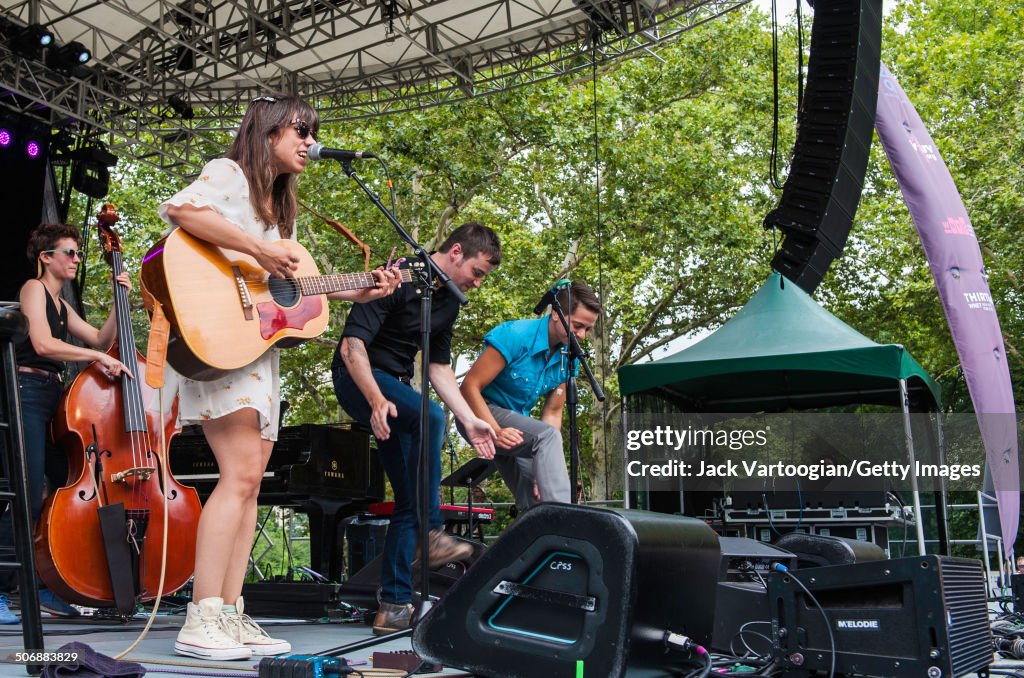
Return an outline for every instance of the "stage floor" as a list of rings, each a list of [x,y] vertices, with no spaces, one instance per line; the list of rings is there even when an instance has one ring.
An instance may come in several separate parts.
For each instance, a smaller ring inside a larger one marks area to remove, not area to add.
[[[230,662],[205,662],[174,654],[173,643],[184,617],[183,613],[158,615],[147,635],[126,659],[143,664],[148,674],[156,677],[177,675],[237,677],[256,676],[257,660]],[[140,615],[125,625],[88,617],[71,620],[54,618],[44,614],[44,633],[47,650],[56,650],[65,644],[74,641],[87,644],[96,651],[111,657],[123,651],[133,643],[146,624],[147,618]],[[271,635],[289,640],[295,654],[314,654],[371,638],[373,633],[367,624],[347,622],[314,622],[299,620],[257,619]],[[348,654],[347,658],[354,663],[361,662],[356,668],[367,669],[372,667],[370,660],[373,652],[411,651],[411,639],[403,638]],[[0,626],[0,660],[15,652],[23,649],[20,625]],[[0,662],[0,678],[28,676],[24,666]],[[626,675],[630,678],[660,678],[671,674],[659,671],[630,669]],[[398,678],[404,674],[400,671],[388,672],[374,671],[366,675],[375,678]],[[438,674],[418,674],[423,675],[468,676],[464,671],[449,668]],[[1003,668],[1022,667],[1023,663],[1002,661],[998,663]],[[597,673],[588,673],[587,678],[605,678]],[[974,678],[977,674],[969,674],[966,678]]]
[[[173,650],[174,639],[184,619],[184,614],[158,614],[147,635],[125,660],[138,662],[146,668],[147,675],[160,676],[187,675],[236,676],[255,675],[258,659],[228,662],[206,662],[175,654]],[[122,652],[133,643],[145,626],[148,617],[138,616],[126,625],[88,617],[73,619],[58,619],[44,615],[44,634],[47,651],[53,651],[72,641],[85,643],[98,652],[112,657]],[[293,653],[313,654],[373,637],[370,626],[351,622],[313,622],[301,620],[257,619],[272,636],[287,639],[292,645]],[[353,662],[364,662],[360,668],[370,668],[372,652],[411,651],[411,639],[401,638],[375,647],[352,653],[347,658]],[[20,624],[0,626],[0,660],[23,648]],[[5,663],[0,665],[0,678],[28,675],[24,666]],[[402,671],[391,673],[373,672],[374,676],[402,676]],[[446,670],[441,675],[468,675],[461,671]]]

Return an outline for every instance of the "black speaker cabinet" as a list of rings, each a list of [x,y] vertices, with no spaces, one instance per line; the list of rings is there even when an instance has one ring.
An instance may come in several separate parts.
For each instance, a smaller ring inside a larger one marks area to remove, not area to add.
[[[836,675],[859,675],[889,678],[950,677],[976,672],[991,664],[993,657],[984,576],[980,561],[931,555],[925,556],[821,567],[773,574],[768,578],[768,592],[776,659],[789,677],[829,670],[834,651]],[[824,609],[824,615],[795,581],[799,579]]]
[[[850,230],[862,190],[873,132],[880,64],[881,18],[881,0],[818,0],[815,5],[807,79],[790,169],[779,205],[765,217],[764,227],[780,229],[786,236],[772,263],[773,268],[811,293],[821,281],[832,261],[841,255]]]
[[[412,646],[422,657],[483,676],[533,677],[575,677],[581,662],[584,675],[623,676],[628,664],[663,665],[666,656],[660,639],[664,629],[686,635],[705,646],[710,644],[715,588],[720,558],[718,538],[702,520],[641,511],[616,511],[560,504],[539,504],[525,513],[491,546],[416,628]]]
[[[793,532],[783,536],[776,541],[775,546],[795,554],[797,561],[797,568],[801,569],[831,565],[849,564],[887,559],[885,552],[880,546],[869,542],[837,536]]]
[[[1014,609],[1018,614],[1024,613],[1024,574],[1015,573],[1011,575],[1011,586]]]

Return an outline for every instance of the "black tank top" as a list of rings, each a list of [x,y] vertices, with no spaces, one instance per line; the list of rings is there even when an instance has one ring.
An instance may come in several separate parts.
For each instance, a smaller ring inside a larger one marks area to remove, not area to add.
[[[39,356],[36,352],[30,339],[26,338],[26,340],[16,345],[17,365],[46,370],[59,374],[63,372],[66,366],[64,362]],[[67,324],[68,315],[66,307],[62,302],[59,311],[48,289],[44,291],[47,300],[46,309],[47,319],[51,335],[56,338],[66,342],[68,337]]]

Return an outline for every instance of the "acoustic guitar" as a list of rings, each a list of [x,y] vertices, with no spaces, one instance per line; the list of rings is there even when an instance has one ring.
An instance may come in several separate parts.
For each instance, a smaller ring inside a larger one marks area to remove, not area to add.
[[[193,380],[214,380],[233,370],[251,363],[272,347],[287,348],[320,335],[327,328],[329,308],[325,295],[332,292],[375,287],[371,273],[320,274],[312,256],[302,245],[292,240],[276,241],[299,259],[294,278],[273,278],[249,255],[215,246],[178,228],[153,246],[144,257],[140,273],[145,305],[151,313],[154,300],[161,304],[170,324],[167,360],[179,373]],[[411,266],[398,270],[403,284],[417,281],[415,267],[422,265],[415,261]]]

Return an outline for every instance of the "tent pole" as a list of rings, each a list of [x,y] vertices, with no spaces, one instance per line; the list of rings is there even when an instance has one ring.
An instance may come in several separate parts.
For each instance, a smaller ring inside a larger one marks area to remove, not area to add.
[[[623,492],[623,507],[626,509],[634,508],[631,506],[630,485],[628,470],[628,465],[629,461],[628,454],[628,449],[623,444],[623,481],[624,485]],[[621,406],[622,440],[625,441],[628,429],[627,396],[620,396]]]
[[[950,530],[948,508],[949,502],[948,487],[945,475],[939,477],[940,484],[936,499],[937,519],[939,543],[939,553],[951,557]],[[942,413],[936,409],[935,414],[936,424],[938,462],[941,467],[945,467],[946,463],[942,417]]]
[[[913,436],[909,411],[909,405],[908,392],[906,380],[901,378],[899,384],[900,401],[903,414],[906,447],[909,461],[911,465],[912,499],[919,555],[926,555],[921,506],[920,493],[916,470],[916,461],[913,440]]]

